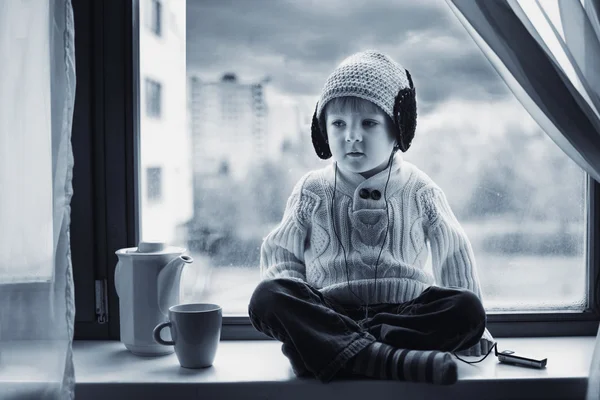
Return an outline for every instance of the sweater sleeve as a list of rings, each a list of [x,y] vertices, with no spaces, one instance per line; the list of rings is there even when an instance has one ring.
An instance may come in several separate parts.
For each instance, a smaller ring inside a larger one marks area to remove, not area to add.
[[[471,244],[467,236],[453,212],[442,190],[435,187],[423,191],[422,199],[427,219],[425,230],[430,243],[432,256],[432,267],[436,283],[444,287],[456,287],[468,289],[474,293],[483,302],[479,278],[477,272],[475,259]],[[462,355],[477,356],[487,354],[494,342],[493,338],[486,328],[480,342],[471,348],[461,351]]]
[[[260,267],[261,279],[288,278],[306,281],[306,270],[304,260],[304,251],[308,222],[315,205],[314,199],[310,196],[303,195],[303,185],[306,175],[296,185],[287,201],[283,217],[279,225],[267,235],[261,246]]]

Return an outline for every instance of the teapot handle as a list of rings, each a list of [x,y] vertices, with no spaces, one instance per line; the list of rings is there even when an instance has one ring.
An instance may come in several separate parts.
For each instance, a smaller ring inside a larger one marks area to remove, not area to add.
[[[114,279],[115,289],[118,296],[119,297],[121,297],[119,285],[119,283],[121,280],[121,263],[122,262],[118,261],[115,270]]]
[[[168,316],[169,307],[178,303],[180,298],[179,293],[182,266],[186,263],[193,263],[193,257],[185,255],[180,255],[171,261],[162,269],[158,275],[158,300],[159,308],[163,315]]]

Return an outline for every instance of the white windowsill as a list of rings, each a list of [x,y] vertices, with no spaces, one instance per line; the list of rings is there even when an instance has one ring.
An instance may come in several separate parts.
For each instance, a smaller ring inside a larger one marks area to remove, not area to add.
[[[482,363],[469,365],[457,360],[459,381],[453,386],[439,386],[406,382],[369,380],[365,379],[335,381],[324,385],[314,379],[295,377],[287,359],[281,352],[281,344],[275,341],[221,341],[214,365],[208,369],[190,370],[179,367],[175,354],[150,358],[139,357],[132,354],[118,341],[75,341],[73,346],[76,378],[76,399],[89,399],[173,398],[182,399],[334,399],[364,399],[370,396],[410,399],[460,398],[495,399],[584,399],[595,337],[563,337],[559,338],[499,338],[499,350],[511,349],[526,356],[548,358],[547,369],[539,370],[500,364],[492,353]],[[469,361],[478,358],[463,357]]]

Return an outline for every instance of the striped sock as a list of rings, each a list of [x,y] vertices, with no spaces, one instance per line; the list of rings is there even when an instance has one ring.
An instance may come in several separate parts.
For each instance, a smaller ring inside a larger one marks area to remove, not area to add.
[[[447,385],[455,383],[457,379],[457,364],[451,357],[449,353],[438,351],[430,351],[401,349],[379,342],[374,342],[354,357],[349,364],[354,374],[380,379],[388,379],[419,382],[425,382],[442,385]]]

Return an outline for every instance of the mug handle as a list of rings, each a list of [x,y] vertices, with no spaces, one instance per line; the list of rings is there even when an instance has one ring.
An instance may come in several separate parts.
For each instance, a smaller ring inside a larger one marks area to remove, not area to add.
[[[153,337],[156,342],[162,345],[175,345],[175,341],[166,341],[161,338],[160,335],[162,329],[168,326],[170,327],[172,322],[169,321],[161,323],[154,328],[153,333]]]

